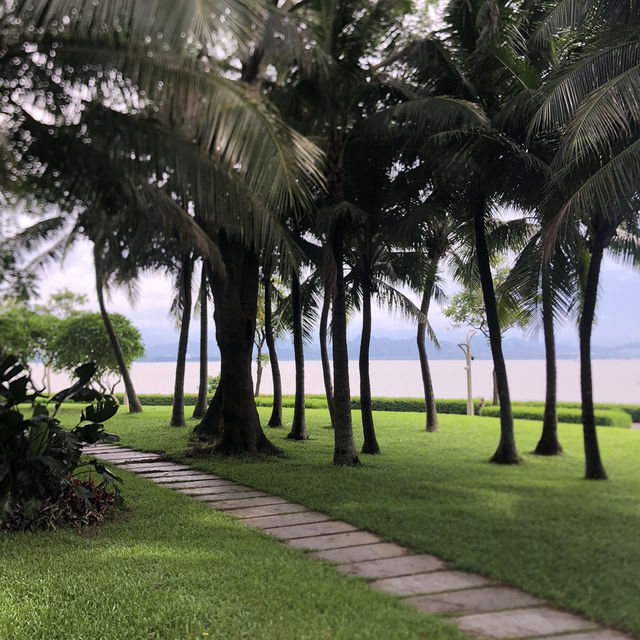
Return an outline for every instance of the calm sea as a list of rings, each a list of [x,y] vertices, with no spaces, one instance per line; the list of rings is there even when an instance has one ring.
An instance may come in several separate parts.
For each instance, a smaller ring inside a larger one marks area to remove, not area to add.
[[[593,360],[594,397],[598,402],[640,403],[640,359]],[[371,361],[372,392],[374,396],[401,397],[418,397],[423,393],[418,361]],[[507,362],[511,395],[513,400],[544,400],[545,388],[545,360],[512,360]],[[463,360],[435,360],[430,363],[436,396],[440,398],[466,398],[466,376]],[[132,377],[137,393],[173,393],[175,363],[135,363],[132,367]],[[580,401],[579,364],[577,360],[558,360],[558,396],[561,401]],[[475,360],[472,365],[473,396],[490,399],[492,392],[492,364],[490,360]],[[320,361],[305,362],[306,393],[324,393]],[[284,393],[293,393],[295,389],[294,362],[281,362],[281,370]],[[189,361],[186,366],[185,393],[197,393],[199,364]],[[351,395],[359,395],[358,362],[350,362]],[[267,394],[272,392],[271,372],[268,367],[264,370],[260,392]],[[69,382],[65,375],[53,374],[51,380],[53,389],[63,388]],[[219,373],[220,362],[209,362],[209,374],[213,376]],[[42,373],[41,365],[33,364],[34,377],[37,381]],[[124,391],[121,383],[115,390]]]

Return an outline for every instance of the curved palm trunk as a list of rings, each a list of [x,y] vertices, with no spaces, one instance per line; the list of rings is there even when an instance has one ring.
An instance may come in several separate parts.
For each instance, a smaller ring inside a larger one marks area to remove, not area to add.
[[[203,418],[206,412],[207,406],[208,378],[208,297],[206,271],[203,265],[201,278],[200,293],[200,352],[199,375],[199,385],[197,401],[192,414],[192,418]]]
[[[540,455],[559,455],[562,451],[557,432],[557,370],[553,314],[553,298],[548,265],[543,265],[542,272],[542,312],[545,348],[546,366],[546,394],[542,433],[534,453]]]
[[[180,286],[183,305],[178,348],[172,412],[170,423],[171,426],[185,426],[184,403],[184,383],[186,360],[191,313],[191,305],[192,301],[191,290],[192,261],[190,256],[184,256],[182,263]]]
[[[327,343],[328,331],[328,320],[331,303],[331,295],[329,289],[325,286],[323,301],[321,312],[319,328],[319,337],[322,367],[325,392],[330,419],[332,426],[334,423],[334,393],[331,375],[331,369]]]
[[[106,309],[102,287],[102,280],[97,261],[95,262],[96,280],[96,291],[99,306],[104,325],[118,365],[119,372],[125,386],[125,390],[129,405],[129,413],[142,413],[142,408],[134,388],[124,357],[121,347]]]
[[[271,291],[271,275],[265,273],[263,278],[264,290],[265,334],[271,368],[273,385],[273,403],[272,412],[268,422],[269,427],[282,427],[282,390],[281,377],[273,330]]]
[[[332,251],[336,267],[335,284],[335,294],[332,306],[332,329],[334,380],[335,387],[334,396],[334,464],[338,465],[355,466],[359,464],[354,442],[351,416],[347,335],[346,308],[343,266],[342,239],[339,232],[334,231],[332,241]]]
[[[439,427],[435,399],[432,381],[426,347],[426,322],[419,322],[417,330],[417,342],[425,400],[426,420],[426,432],[439,432]],[[430,282],[423,292],[420,309],[426,318],[428,314],[433,288],[433,283]]]
[[[222,413],[223,417],[222,436],[215,450],[223,454],[237,454],[280,453],[279,449],[268,440],[262,431],[253,393],[251,369],[253,342],[257,312],[258,284],[259,277],[257,256],[236,240],[230,240],[221,232],[218,244],[226,267],[226,277],[215,276],[212,283],[214,298],[214,316],[216,327],[216,337],[221,356],[221,383],[224,395]]]
[[[599,277],[604,248],[600,238],[595,238],[593,245],[585,287],[583,307],[579,325],[580,354],[583,434],[586,466],[585,479],[607,479],[600,455],[594,413],[592,376],[591,365],[591,335],[594,318]]]
[[[309,438],[306,428],[306,422],[304,388],[305,384],[304,373],[304,357],[303,342],[302,319],[302,309],[300,285],[298,274],[294,272],[292,276],[291,296],[292,306],[293,328],[293,335],[295,366],[295,394],[294,413],[291,430],[287,436],[288,439],[301,440],[305,440]]]
[[[371,333],[371,294],[367,273],[362,283],[363,311],[362,331],[359,358],[360,392],[361,413],[364,439],[362,454],[376,454],[381,452],[376,438],[371,405],[371,396],[369,356]]]
[[[499,445],[490,461],[502,464],[518,464],[521,460],[516,447],[512,413],[506,368],[502,347],[501,333],[498,315],[496,299],[490,265],[490,258],[485,233],[485,215],[486,201],[482,194],[476,194],[473,204],[475,241],[479,271],[484,302],[486,311],[490,343],[493,358],[497,389],[500,402],[500,419],[501,433]]]

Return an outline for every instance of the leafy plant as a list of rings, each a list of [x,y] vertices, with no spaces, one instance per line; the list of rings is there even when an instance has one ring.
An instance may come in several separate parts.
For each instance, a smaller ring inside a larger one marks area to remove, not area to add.
[[[61,404],[83,390],[95,372],[95,364],[89,363],[78,367],[75,372],[76,382],[70,387],[53,396],[49,402],[56,405],[52,413],[45,404],[35,402],[39,393],[30,390],[30,377],[25,367],[14,357],[0,353],[0,417],[0,529],[30,529],[44,526],[54,528],[59,522],[69,522],[80,525],[101,519],[106,512],[105,500],[113,506],[119,499],[116,484],[120,479],[95,459],[80,465],[83,446],[101,441],[112,442],[119,440],[118,436],[106,432],[102,424],[117,412],[118,404],[115,398],[93,393],[93,403],[85,408],[76,427],[71,432],[62,428],[56,414]],[[96,471],[103,480],[97,487],[92,480],[82,482],[76,477],[87,470]],[[31,417],[24,417],[18,406],[27,401],[34,402]],[[106,485],[113,485],[113,491],[107,491]]]

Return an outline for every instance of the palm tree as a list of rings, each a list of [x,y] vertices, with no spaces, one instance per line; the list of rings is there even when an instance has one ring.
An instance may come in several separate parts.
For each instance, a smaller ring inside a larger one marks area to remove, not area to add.
[[[273,288],[272,281],[272,275],[266,268],[263,272],[264,304],[265,332],[265,337],[267,344],[272,375],[273,387],[273,403],[272,412],[268,422],[268,426],[273,427],[282,427],[282,387],[278,356],[275,344],[275,337],[280,331],[275,331],[275,325],[281,327],[281,319],[279,313],[277,320],[274,320],[272,309]]]
[[[124,384],[130,413],[142,413],[142,407],[136,393],[118,338],[106,308],[103,291],[104,291],[105,276],[98,247],[94,244],[94,259],[96,282],[96,290],[97,298],[102,319],[112,348],[118,365],[119,372]]]
[[[520,192],[522,185],[530,192],[532,183],[540,184],[540,179],[533,177],[544,173],[544,164],[510,130],[514,109],[539,85],[539,75],[533,72],[525,45],[540,12],[535,3],[512,3],[501,0],[452,0],[446,7],[444,39],[431,37],[407,47],[398,57],[411,63],[414,71],[409,78],[421,88],[421,98],[403,105],[394,111],[396,125],[420,132],[423,140],[429,141],[421,150],[422,157],[433,166],[435,184],[449,184],[450,197],[457,198],[458,232],[473,249],[476,271],[482,293],[501,409],[500,420],[501,432],[499,446],[490,461],[512,465],[520,460],[515,443],[509,389],[503,353],[496,296],[491,275],[492,254],[486,234],[499,205],[529,203]]]
[[[172,411],[170,426],[185,426],[184,403],[184,383],[189,331],[191,315],[193,257],[190,251],[182,255],[179,271],[176,276],[177,294],[172,306],[172,312],[180,314],[180,327],[173,400]]]
[[[205,414],[207,406],[208,380],[208,299],[209,295],[206,271],[203,265],[201,274],[201,278],[198,301],[200,314],[200,346],[199,369],[199,382],[198,395],[194,409],[192,414],[192,418],[203,418]]]
[[[584,286],[579,325],[583,428],[587,479],[606,479],[606,473],[600,457],[594,414],[591,363],[591,335],[595,312],[600,271],[605,250],[621,236],[634,233],[639,225],[636,185],[640,176],[640,114],[637,76],[640,65],[640,45],[637,28],[640,20],[637,2],[626,3],[564,0],[550,12],[537,33],[541,39],[562,31],[565,43],[567,31],[570,36],[565,60],[547,80],[542,88],[546,98],[533,119],[532,130],[555,134],[559,143],[550,190],[554,194],[553,221],[547,228],[546,246],[548,254],[565,228],[582,230],[589,255],[589,266]],[[576,19],[574,24],[566,24],[570,13]],[[561,206],[555,206],[557,192],[561,197]],[[580,47],[571,49],[572,42],[580,43]]]
[[[233,349],[234,341],[245,339],[229,326],[221,328],[220,323],[238,323],[251,327],[256,320],[245,315],[255,307],[231,291],[227,283],[235,283],[243,296],[254,296],[253,267],[258,243],[261,249],[277,244],[276,212],[304,207],[322,185],[316,166],[320,155],[315,147],[289,129],[263,101],[254,99],[242,86],[214,72],[216,61],[210,56],[205,62],[201,51],[209,52],[217,24],[210,7],[196,1],[180,4],[156,3],[153,23],[142,19],[138,2],[118,7],[105,3],[76,15],[68,1],[60,0],[42,6],[17,3],[1,17],[7,51],[20,53],[26,33],[38,48],[42,44],[29,28],[35,24],[58,42],[56,57],[63,67],[33,65],[33,56],[24,56],[30,75],[43,85],[53,82],[58,86],[57,73],[63,74],[70,93],[55,91],[63,103],[88,95],[92,104],[102,103],[98,113],[103,129],[95,128],[96,112],[84,111],[81,123],[64,123],[92,131],[91,147],[110,133],[115,145],[101,147],[112,163],[109,169],[125,175],[124,187],[145,213],[153,201],[162,212],[180,219],[184,229],[194,230],[194,219],[178,203],[174,195],[191,206],[207,240],[210,266],[217,274],[211,281],[216,301],[217,335],[221,345],[223,378],[229,374],[232,383],[223,385],[225,428],[219,449],[225,452],[271,450],[262,434],[252,398],[244,397],[246,367],[233,360],[244,360],[245,348]],[[233,5],[238,13],[219,12],[236,33],[250,33],[251,25],[261,23],[261,8],[253,11],[240,3]],[[33,93],[29,91],[15,99],[20,118]],[[110,78],[110,82],[92,84],[87,78],[88,73]],[[104,26],[105,37],[91,40],[96,25]],[[85,44],[80,59],[72,42]],[[53,27],[70,19],[70,23],[62,32]],[[123,114],[111,108],[118,102],[127,110]],[[46,58],[51,50],[49,41],[41,48]],[[10,124],[18,130],[22,122],[14,117]],[[168,176],[171,189],[163,184],[163,176]],[[11,89],[8,82],[2,85],[3,92]],[[141,101],[139,91],[145,91],[145,101]]]

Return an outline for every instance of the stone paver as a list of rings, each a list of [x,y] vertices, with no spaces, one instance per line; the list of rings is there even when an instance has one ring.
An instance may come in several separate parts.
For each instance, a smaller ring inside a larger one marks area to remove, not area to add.
[[[311,555],[329,561],[337,563],[352,563],[378,559],[382,559],[399,557],[411,554],[411,550],[392,543],[381,542],[376,544],[368,544],[357,546],[322,550],[313,552]]]
[[[204,480],[216,480],[220,478],[209,474],[203,474],[184,472],[165,472],[167,473],[155,474],[147,478],[159,484],[171,486],[173,484],[179,482],[186,482]]]
[[[231,491],[233,487],[237,487],[237,490],[243,490],[240,486],[225,480],[215,479],[204,479],[206,480],[192,481],[184,481],[178,482],[168,485],[168,488],[175,489],[193,489],[208,488],[213,490],[218,489],[221,491]]]
[[[245,494],[255,492],[255,490],[249,487],[242,485],[213,485],[209,487],[198,487],[197,490],[204,488],[208,490],[204,493],[194,494],[201,498],[203,495],[212,496],[210,500],[222,500],[223,498],[214,497],[217,495],[230,494],[234,498],[246,498],[251,497]],[[186,487],[178,487],[178,490],[189,489],[187,485]],[[172,489],[174,485],[164,485]],[[264,496],[269,495],[263,492],[260,493]],[[187,491],[182,491],[188,494]]]
[[[535,640],[632,640],[631,637],[616,631],[604,629],[586,633],[578,633],[576,634],[572,633],[567,635],[555,636],[536,637]]]
[[[497,586],[440,593],[435,595],[417,596],[406,599],[408,603],[422,611],[434,613],[469,614],[480,613],[500,610],[543,605],[544,601],[531,595],[509,587]]]
[[[283,526],[322,522],[329,520],[328,516],[319,512],[311,511],[302,511],[304,512],[275,515],[271,516],[256,517],[246,521],[246,524],[257,527],[267,529],[274,527]]]
[[[222,510],[232,510],[239,509],[244,507],[269,505],[284,504],[287,502],[285,499],[273,496],[264,496],[266,497],[261,497],[241,499],[233,499],[220,501],[208,502],[208,505],[214,508]]]
[[[287,502],[283,504],[267,505],[234,510],[233,515],[240,518],[250,518],[281,514],[287,514],[291,513],[304,512],[308,511],[306,507],[302,505]]]
[[[384,592],[400,596],[419,595],[459,589],[464,589],[493,584],[490,580],[478,575],[457,571],[437,571],[435,572],[418,574],[407,576],[381,579],[371,583],[372,587]]]
[[[472,635],[495,638],[517,638],[538,635],[560,634],[566,632],[595,628],[594,624],[575,615],[545,607],[529,609],[521,609],[464,616],[457,618],[456,623],[461,630]]]
[[[142,474],[146,472],[153,474],[171,471],[180,471],[189,470],[188,466],[171,463],[161,462],[150,462],[146,463],[140,462],[142,463],[133,463],[120,465],[126,470]]]
[[[344,573],[360,577],[368,577],[385,578],[402,576],[438,570],[442,569],[446,566],[445,562],[431,555],[407,555],[398,557],[373,560],[339,565],[337,568]]]
[[[372,544],[381,542],[380,538],[368,532],[360,531],[353,532],[304,538],[300,538],[287,541],[287,545],[295,547],[316,550],[335,549],[343,547],[356,546],[366,544]]]
[[[276,537],[285,540],[301,538],[306,538],[319,535],[334,534],[357,531],[354,526],[342,521],[328,521],[324,522],[275,527],[276,528],[265,529],[265,533]]]
[[[229,482],[227,484],[223,484],[216,480],[217,485],[212,483],[208,486],[194,487],[186,486],[182,488],[178,488],[175,490],[188,495],[211,495],[217,489],[228,491],[230,487],[239,487],[242,485],[237,485],[233,483]],[[248,491],[251,488],[245,487]]]
[[[193,499],[207,502],[208,506],[212,505],[208,503],[223,501],[222,500],[243,498],[266,497],[270,495],[263,492],[250,490],[242,493],[237,492],[233,492],[201,495],[197,496],[191,496]]]
[[[112,452],[88,451],[84,451],[84,453],[107,459],[107,458],[132,460],[143,459],[150,459],[154,460],[162,457],[160,454],[150,453],[129,452],[125,451]]]

